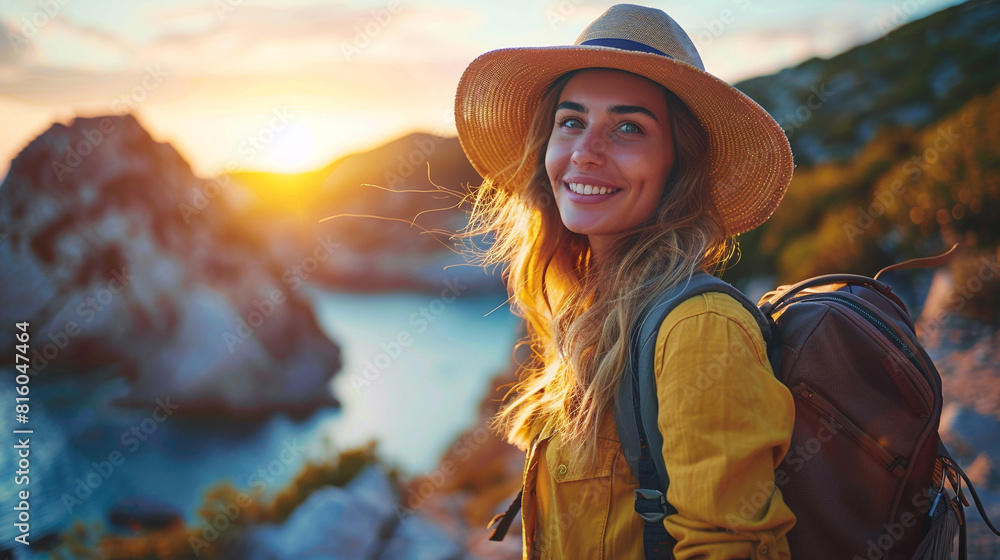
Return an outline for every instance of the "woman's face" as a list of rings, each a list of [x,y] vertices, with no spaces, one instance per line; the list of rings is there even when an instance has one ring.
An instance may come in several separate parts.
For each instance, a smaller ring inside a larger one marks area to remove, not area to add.
[[[545,155],[545,165],[562,221],[570,231],[588,236],[594,253],[603,252],[613,240],[650,217],[657,207],[674,162],[674,149],[666,100],[659,85],[637,75],[610,69],[589,69],[575,74],[566,84],[559,98],[553,127]]]

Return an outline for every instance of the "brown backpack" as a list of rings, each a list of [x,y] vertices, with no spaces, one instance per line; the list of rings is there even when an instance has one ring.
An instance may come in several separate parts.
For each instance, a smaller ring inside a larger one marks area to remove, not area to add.
[[[796,417],[789,452],[775,472],[775,485],[798,520],[787,536],[792,557],[819,560],[904,560],[949,558],[955,535],[959,532],[959,558],[966,559],[964,506],[970,505],[961,486],[964,480],[988,526],[1000,536],[988,519],[968,479],[948,453],[937,435],[942,406],[941,377],[919,342],[904,303],[883,283],[874,278],[843,274],[817,277],[767,293],[756,306],[729,284],[707,274],[696,274],[689,282],[658,298],[633,332],[633,365],[619,392],[618,431],[629,465],[640,483],[635,502],[636,512],[646,521],[644,535],[646,558],[667,558],[673,544],[661,521],[676,510],[664,499],[669,480],[660,454],[645,451],[662,449],[662,437],[658,430],[652,348],[660,323],[681,302],[702,292],[723,292],[741,302],[760,324],[774,373],[794,395]],[[950,253],[938,257],[908,261],[879,272],[940,264]]]
[[[790,389],[796,402],[796,417],[790,450],[775,476],[787,478],[781,489],[786,502],[800,520],[787,536],[793,556],[823,559],[875,559],[949,558],[956,530],[961,523],[960,558],[965,558],[964,514],[958,500],[944,486],[946,477],[962,500],[961,477],[965,477],[941,443],[938,432],[942,404],[941,377],[919,342],[905,305],[887,285],[875,279],[849,275],[821,276],[765,295],[759,308],[773,321],[776,339],[770,358],[776,377]]]

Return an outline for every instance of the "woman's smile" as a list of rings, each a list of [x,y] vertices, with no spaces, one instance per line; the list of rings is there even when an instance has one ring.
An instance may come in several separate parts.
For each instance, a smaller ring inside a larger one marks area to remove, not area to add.
[[[564,187],[570,191],[567,195],[571,201],[587,204],[603,202],[608,199],[613,195],[622,191],[623,189],[608,185],[599,181],[573,178],[572,180],[563,181]]]

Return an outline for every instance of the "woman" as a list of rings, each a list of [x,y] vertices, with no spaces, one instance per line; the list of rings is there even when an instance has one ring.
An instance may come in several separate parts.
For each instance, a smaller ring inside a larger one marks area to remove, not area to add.
[[[749,98],[706,72],[694,46],[683,30],[662,11],[631,5],[615,5],[590,25],[573,46],[498,50],[482,55],[464,72],[456,98],[456,121],[463,149],[485,182],[475,194],[470,233],[493,235],[484,262],[505,264],[505,279],[517,312],[525,317],[532,357],[494,422],[510,442],[527,451],[522,508],[524,558],[643,558],[643,521],[633,509],[633,492],[639,484],[626,465],[614,422],[615,397],[629,361],[628,332],[655,296],[700,271],[718,271],[733,251],[735,235],[756,227],[774,211],[790,181],[792,162],[789,145],[777,123]],[[678,511],[662,520],[677,558],[789,558],[785,535],[796,521],[774,483],[774,471],[788,450],[794,415],[791,393],[772,375],[760,330],[748,311],[728,295],[709,293],[686,300],[664,319],[656,339],[656,386],[664,459],[670,479],[667,499]],[[706,385],[698,376],[718,362],[727,366]]]

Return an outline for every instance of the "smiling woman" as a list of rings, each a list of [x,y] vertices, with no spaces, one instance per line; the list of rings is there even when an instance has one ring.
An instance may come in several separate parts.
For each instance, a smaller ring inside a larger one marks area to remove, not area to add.
[[[462,147],[485,181],[474,196],[470,234],[492,234],[496,240],[484,256],[486,263],[502,263],[515,310],[525,318],[531,355],[492,425],[527,453],[522,492],[505,515],[498,516],[496,538],[501,538],[518,507],[522,508],[524,558],[790,558],[786,535],[796,520],[774,483],[774,471],[790,446],[794,410],[790,391],[773,376],[760,329],[750,312],[727,293],[706,293],[682,302],[664,318],[655,339],[655,399],[663,445],[651,452],[662,456],[670,487],[637,478],[636,457],[625,456],[615,411],[629,404],[616,401],[632,358],[630,335],[657,297],[691,281],[695,274],[718,270],[732,253],[734,236],[760,225],[773,212],[791,180],[792,160],[788,143],[776,122],[747,96],[706,72],[689,36],[662,10],[617,4],[590,25],[573,46],[505,49],[484,54],[467,67],[456,94],[456,122]],[[708,368],[717,373],[712,391],[691,399],[687,391]],[[741,509],[764,486],[774,492]]]

